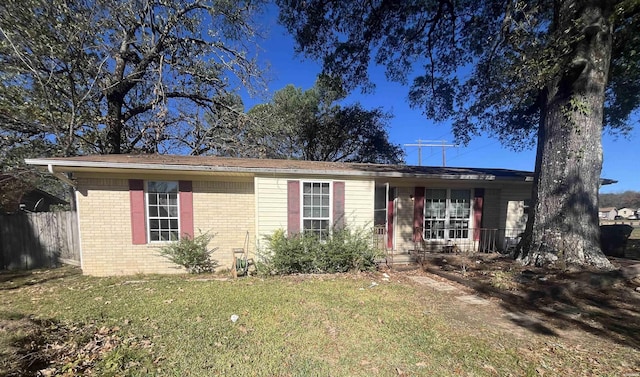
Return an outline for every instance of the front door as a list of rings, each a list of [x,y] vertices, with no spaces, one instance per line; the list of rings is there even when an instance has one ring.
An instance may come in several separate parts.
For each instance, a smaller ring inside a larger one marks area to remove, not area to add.
[[[395,203],[396,189],[388,184],[377,185],[375,189],[374,208],[374,226],[377,232],[383,229],[383,234],[386,235],[384,240],[386,248],[390,250],[394,250],[394,235]]]

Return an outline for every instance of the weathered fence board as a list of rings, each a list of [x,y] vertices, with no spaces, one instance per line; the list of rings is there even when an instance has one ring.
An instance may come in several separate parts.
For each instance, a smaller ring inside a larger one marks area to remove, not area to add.
[[[75,212],[60,212],[22,213],[7,215],[0,215],[0,269],[26,269],[56,266],[63,263],[80,265],[79,248],[79,239]]]

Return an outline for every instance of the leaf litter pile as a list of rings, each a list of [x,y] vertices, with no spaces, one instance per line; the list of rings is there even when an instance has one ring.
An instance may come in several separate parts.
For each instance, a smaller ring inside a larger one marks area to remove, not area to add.
[[[151,373],[159,360],[152,357],[153,342],[130,333],[124,334],[120,326],[106,326],[95,320],[84,323],[62,322],[50,319],[42,319],[35,314],[29,316],[0,309],[0,376],[36,376],[121,375],[123,371],[132,370]],[[12,274],[0,275],[0,284],[8,284],[3,295],[18,294],[20,290],[30,296],[31,303],[39,303],[52,289],[41,284],[51,280],[63,281],[65,277],[78,275],[78,271],[70,268],[34,272],[31,279],[25,280],[18,274],[15,282],[11,280]],[[12,303],[10,298],[6,303]],[[23,273],[26,277],[31,274]]]
[[[16,353],[7,352],[9,357],[2,362],[0,369],[7,376],[75,376],[100,371],[101,375],[116,374],[125,370],[145,368],[139,359],[146,354],[148,359],[153,345],[151,341],[133,336],[124,337],[119,334],[120,328],[116,326],[111,328],[104,326],[99,327],[94,323],[70,326],[48,321],[43,321],[30,318],[11,321],[0,319],[0,332],[12,332],[24,335],[14,346],[20,346]]]

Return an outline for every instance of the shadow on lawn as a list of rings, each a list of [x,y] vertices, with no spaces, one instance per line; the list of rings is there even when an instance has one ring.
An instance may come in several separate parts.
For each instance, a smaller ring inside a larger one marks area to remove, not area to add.
[[[629,239],[627,242],[625,253],[625,258],[630,259],[636,260],[640,260],[640,239]]]
[[[11,331],[12,338],[7,347],[0,352],[3,362],[0,366],[0,376],[38,376],[40,371],[48,367],[50,363],[49,357],[43,352],[52,336],[59,327],[57,323],[51,320],[29,318],[20,313],[2,312],[0,315],[0,324],[6,329]]]
[[[42,284],[46,282],[81,274],[80,268],[69,266],[63,266],[63,267],[47,269],[33,270],[4,271],[0,271],[0,291],[5,290],[12,290],[35,285]]]
[[[620,271],[604,272],[587,271],[575,272],[568,272],[557,270],[526,269],[507,258],[483,259],[481,263],[447,256],[443,258],[431,258],[425,265],[425,270],[467,286],[475,290],[479,295],[500,298],[502,307],[509,313],[505,316],[514,323],[531,331],[546,335],[558,336],[557,330],[567,328],[577,328],[603,338],[609,339],[623,345],[640,348],[640,296],[634,291],[635,285],[623,276]]]

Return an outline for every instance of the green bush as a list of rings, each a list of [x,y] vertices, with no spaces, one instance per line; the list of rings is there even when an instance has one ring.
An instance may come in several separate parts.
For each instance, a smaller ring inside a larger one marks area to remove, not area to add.
[[[279,230],[267,238],[269,244],[267,252],[261,259],[262,271],[266,270],[278,274],[307,273],[328,273],[371,270],[375,268],[375,261],[381,253],[372,246],[372,233],[365,230],[352,231],[347,229],[333,231],[327,240],[320,241],[314,234],[302,233],[291,237],[287,237],[284,230]]]
[[[190,273],[197,273],[212,272],[218,264],[217,261],[211,259],[211,255],[216,249],[208,250],[208,244],[215,237],[207,232],[194,237],[185,236],[180,239],[165,246],[160,249],[160,255],[168,259],[172,262],[185,268]]]

